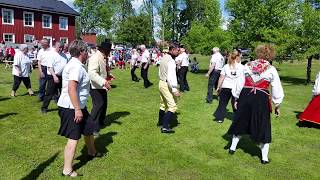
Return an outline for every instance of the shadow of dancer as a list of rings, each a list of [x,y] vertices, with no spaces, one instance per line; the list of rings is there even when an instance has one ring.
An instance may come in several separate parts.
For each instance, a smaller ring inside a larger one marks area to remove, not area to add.
[[[237,149],[241,149],[246,153],[250,154],[252,156],[256,156],[260,158],[261,158],[261,152],[259,147],[258,147],[255,142],[254,144],[248,135],[243,135],[237,146]],[[224,139],[228,141],[228,144],[223,148],[227,150],[229,149],[231,145],[232,135],[226,134],[222,136]]]
[[[0,120],[1,120],[9,116],[13,115],[17,115],[19,113],[7,113],[3,114],[0,114]]]
[[[101,135],[95,139],[95,144],[97,152],[103,153],[105,155],[102,157],[105,157],[108,151],[107,148],[108,145],[113,143],[113,136],[114,136],[118,133],[116,132],[108,132],[108,133]],[[88,152],[86,146],[84,146],[81,151],[81,155],[76,158],[76,160],[80,160],[81,161],[75,164],[74,164],[73,168],[75,171],[79,169],[93,159],[88,156]]]
[[[113,123],[120,125],[123,123],[116,121],[122,117],[124,117],[130,115],[130,112],[124,111],[120,112],[114,112],[110,114],[109,113],[106,117],[105,125],[100,128],[102,129],[108,126],[109,126]]]
[[[12,98],[4,97],[0,97],[0,101],[3,101],[11,99]]]
[[[44,171],[48,166],[50,166],[51,163],[54,162],[60,152],[57,152],[47,160],[38,165],[35,169],[32,170],[29,174],[22,178],[22,180],[26,180],[37,179]]]

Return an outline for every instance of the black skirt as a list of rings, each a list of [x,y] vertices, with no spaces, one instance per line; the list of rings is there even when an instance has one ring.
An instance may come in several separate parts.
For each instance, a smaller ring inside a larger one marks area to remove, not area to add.
[[[228,131],[228,134],[237,135],[241,135],[246,134],[250,135],[252,140],[258,143],[271,143],[271,129],[270,110],[271,112],[270,106],[269,95],[259,90],[256,91],[256,95],[254,92],[253,93],[251,88],[244,88],[241,92],[239,97],[238,108],[235,114],[233,123],[231,125]],[[269,93],[268,91],[265,92]]]
[[[91,118],[90,117],[89,119],[90,115],[86,108],[82,109],[81,110],[83,114],[83,118],[81,122],[77,124],[74,120],[75,115],[74,117],[75,112],[74,109],[71,109],[59,107],[59,111],[58,111],[61,121],[60,129],[59,130],[58,134],[62,136],[64,136],[69,139],[78,140],[81,138],[81,134],[85,136],[88,136],[93,134],[94,130],[94,124]]]

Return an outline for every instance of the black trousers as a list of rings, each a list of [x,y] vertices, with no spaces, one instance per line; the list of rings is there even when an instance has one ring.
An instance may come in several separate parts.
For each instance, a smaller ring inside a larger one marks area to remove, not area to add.
[[[180,86],[180,90],[182,91],[189,90],[188,81],[187,83],[187,78],[188,66],[183,66],[179,69],[178,74],[179,82]]]
[[[133,66],[131,70],[131,75],[132,81],[138,81],[138,77],[136,76],[135,71],[137,67],[135,66]]]
[[[61,76],[57,76],[59,79],[59,83],[55,83],[52,75],[47,75],[47,85],[46,94],[45,94],[42,106],[42,109],[48,109],[48,107],[52,98],[59,92],[57,91],[61,92],[62,84],[62,78]]]
[[[12,90],[15,91],[18,89],[21,83],[22,80],[24,84],[27,89],[31,88],[31,84],[30,79],[29,77],[19,77],[14,75],[14,81]]]
[[[41,101],[44,100],[45,92],[46,92],[47,76],[47,66],[42,66],[41,64],[42,72],[44,75],[44,77],[42,78],[40,78],[39,83],[39,98]]]
[[[231,89],[227,88],[222,88],[219,94],[219,104],[216,110],[213,115],[218,120],[224,120],[224,119],[226,115],[226,108],[231,97],[232,109],[233,107],[233,112],[235,112],[234,104],[235,100],[233,96],[232,95]]]
[[[92,104],[93,104],[91,112],[91,117],[94,122],[95,126],[95,132],[98,132],[100,129],[105,123],[105,119],[107,108],[107,91],[104,89],[90,89],[90,93],[92,100]]]
[[[215,88],[216,90],[218,82],[220,76],[220,72],[222,71],[218,70],[213,70],[210,75],[209,77],[208,84],[207,100],[208,102],[212,102],[213,98],[213,88]]]
[[[149,64],[145,70],[144,67],[146,64],[147,63],[142,63],[141,70],[141,77],[143,78],[144,82],[144,86],[145,88],[149,87],[151,83],[150,82],[148,79],[148,72]]]

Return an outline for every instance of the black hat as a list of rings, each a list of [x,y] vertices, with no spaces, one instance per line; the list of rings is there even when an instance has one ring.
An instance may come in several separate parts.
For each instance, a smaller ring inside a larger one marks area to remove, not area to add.
[[[105,41],[101,43],[98,47],[102,49],[105,49],[110,50],[112,45],[110,41],[106,39]]]

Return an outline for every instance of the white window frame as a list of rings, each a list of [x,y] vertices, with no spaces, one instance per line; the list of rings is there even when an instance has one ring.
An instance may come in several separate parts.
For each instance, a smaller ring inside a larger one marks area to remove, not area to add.
[[[9,25],[14,25],[14,11],[15,10],[11,9],[2,8],[2,24]],[[12,23],[6,23],[4,22],[4,18],[3,14],[4,16],[4,11],[11,11],[12,15]]]
[[[34,27],[34,13],[32,12],[27,11],[23,11],[23,23],[25,27]],[[32,14],[32,24],[30,25],[26,25],[25,22],[25,15],[28,14]]]
[[[62,42],[62,39],[66,39],[66,40],[65,44],[66,42],[68,45],[69,41],[68,37],[60,37],[60,42]]]
[[[3,41],[8,42],[10,41],[5,41],[5,35],[12,35],[12,42],[9,43],[15,43],[15,34],[13,33],[3,33]]]
[[[35,36],[36,35],[24,34],[24,43],[33,43]],[[26,42],[26,36],[32,36],[32,41],[30,42]]]
[[[52,15],[46,14],[42,14],[42,28],[47,29],[52,29]],[[44,27],[44,18],[45,16],[49,16],[50,18],[50,27]]]
[[[68,30],[68,17],[63,16],[59,16],[59,29],[62,30]],[[66,19],[66,28],[64,29],[65,28],[61,28],[61,19]]]

